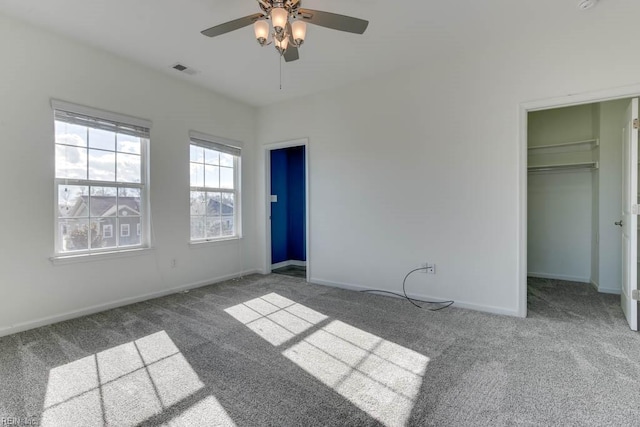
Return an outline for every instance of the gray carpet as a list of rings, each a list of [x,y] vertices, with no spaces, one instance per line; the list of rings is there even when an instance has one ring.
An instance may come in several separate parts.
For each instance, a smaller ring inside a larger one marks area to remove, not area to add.
[[[518,319],[453,308],[437,312],[417,309],[403,300],[304,284],[300,279],[277,275],[255,275],[70,321],[0,339],[0,418],[60,426],[125,425],[349,426],[398,425],[478,426],[545,425],[640,425],[640,336],[627,328],[616,296],[598,294],[587,285],[531,279],[529,289],[529,319]]]

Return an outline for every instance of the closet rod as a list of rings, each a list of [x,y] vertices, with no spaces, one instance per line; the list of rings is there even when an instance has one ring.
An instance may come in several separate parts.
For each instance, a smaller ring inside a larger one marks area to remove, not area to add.
[[[598,169],[599,165],[598,162],[583,162],[585,163],[580,163],[558,164],[551,165],[529,166],[528,168],[528,172],[567,171],[574,170],[591,169]]]

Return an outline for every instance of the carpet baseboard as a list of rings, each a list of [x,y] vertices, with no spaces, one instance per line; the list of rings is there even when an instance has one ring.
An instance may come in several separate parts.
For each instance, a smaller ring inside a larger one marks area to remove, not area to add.
[[[453,307],[463,308],[477,311],[510,316],[515,317],[521,317],[517,310],[479,304],[463,301],[455,300]],[[371,288],[365,286],[338,282],[315,278],[311,278],[309,283],[356,291],[366,290]],[[408,291],[407,295],[412,298],[427,300],[444,300],[441,298],[422,294],[410,293]],[[385,289],[385,290],[396,291],[396,290]]]
[[[553,274],[534,272],[528,272],[527,275],[529,277],[549,279],[553,279],[567,281],[586,283],[590,284],[592,279],[583,277],[557,274]]]
[[[0,327],[0,337],[6,336],[32,329],[53,324],[72,319],[105,311],[116,308],[161,297],[181,292],[187,290],[194,289],[231,279],[259,272],[258,268],[239,273],[235,273],[215,278],[192,283],[160,291],[122,299],[81,309],[45,317],[20,323],[6,327]]]
[[[292,260],[288,260],[279,263],[273,264],[272,263],[271,268],[272,270],[285,267],[292,266],[297,266],[304,267],[308,266],[306,261]]]
[[[621,288],[608,288],[601,287],[597,288],[598,292],[602,293],[619,295],[622,293]]]

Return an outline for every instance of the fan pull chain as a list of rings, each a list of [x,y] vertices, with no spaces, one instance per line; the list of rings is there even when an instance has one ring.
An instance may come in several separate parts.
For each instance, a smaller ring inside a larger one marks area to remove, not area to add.
[[[280,90],[282,90],[282,54],[280,57],[279,65],[280,71],[279,75],[280,81]]]

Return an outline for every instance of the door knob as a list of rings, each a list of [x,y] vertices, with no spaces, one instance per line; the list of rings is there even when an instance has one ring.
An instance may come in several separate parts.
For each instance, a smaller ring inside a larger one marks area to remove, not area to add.
[[[621,220],[614,223],[614,224],[621,227],[623,226],[623,220]]]

